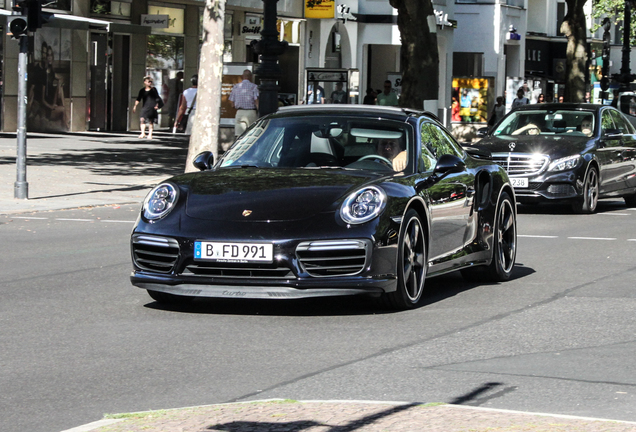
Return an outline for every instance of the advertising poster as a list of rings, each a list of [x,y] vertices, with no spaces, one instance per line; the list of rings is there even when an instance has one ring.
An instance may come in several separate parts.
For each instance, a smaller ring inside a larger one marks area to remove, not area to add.
[[[330,19],[335,19],[335,0],[305,0],[305,18]]]
[[[27,126],[29,130],[47,132],[68,131],[70,126],[69,122],[70,110],[70,67],[71,45],[71,29],[41,28],[35,33],[34,44],[34,53],[28,65],[28,81]]]
[[[488,109],[488,100],[489,78],[453,78],[452,83],[452,96],[451,121],[455,122],[476,123],[483,123],[487,122],[489,110]]]

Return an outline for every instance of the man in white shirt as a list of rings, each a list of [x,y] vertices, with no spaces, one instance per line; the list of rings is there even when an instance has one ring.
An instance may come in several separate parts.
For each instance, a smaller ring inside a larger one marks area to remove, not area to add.
[[[524,96],[524,93],[523,88],[519,88],[518,92],[517,93],[517,97],[513,100],[512,105],[512,109],[522,105],[529,104],[529,100],[528,98]]]

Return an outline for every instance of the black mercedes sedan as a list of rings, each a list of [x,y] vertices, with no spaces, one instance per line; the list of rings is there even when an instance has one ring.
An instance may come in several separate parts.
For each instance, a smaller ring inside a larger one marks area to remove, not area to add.
[[[194,164],[201,171],[173,177],[156,186],[146,197],[131,236],[133,269],[131,283],[146,290],[159,303],[186,302],[196,297],[281,299],[362,294],[378,297],[384,305],[398,310],[416,307],[424,295],[426,278],[461,269],[465,276],[504,281],[510,278],[516,258],[516,197],[505,170],[492,161],[487,152],[474,150],[474,157],[464,151],[434,116],[423,112],[388,107],[310,105],[284,108],[255,122],[217,162],[209,151],[198,155]]]
[[[636,130],[624,114],[612,107],[603,105],[562,103],[526,105],[512,111],[483,139],[477,144],[491,151],[494,161],[506,169],[520,203],[552,202],[566,200],[571,204],[574,211],[580,213],[595,213],[599,198],[623,197],[627,205],[636,206]]]

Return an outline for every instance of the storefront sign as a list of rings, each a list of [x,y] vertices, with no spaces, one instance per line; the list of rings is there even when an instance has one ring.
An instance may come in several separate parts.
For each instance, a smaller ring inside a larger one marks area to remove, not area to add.
[[[141,14],[141,25],[156,28],[169,28],[169,21],[170,19],[169,15],[155,15]]]
[[[158,25],[151,27],[157,28],[166,33],[180,34],[184,33],[184,8],[175,8],[160,6],[148,5],[148,15],[142,15],[142,25],[148,26],[148,24],[144,24],[144,17],[147,17],[148,19],[155,20],[157,16],[168,16],[168,21],[167,19],[168,26],[158,27]]]
[[[335,19],[335,0],[305,0],[305,18],[330,19]]]
[[[252,15],[246,14],[245,17],[246,20],[243,26],[241,26],[240,34],[248,36],[246,37],[252,36],[256,37],[259,36],[262,30],[262,20],[261,16],[257,15]]]

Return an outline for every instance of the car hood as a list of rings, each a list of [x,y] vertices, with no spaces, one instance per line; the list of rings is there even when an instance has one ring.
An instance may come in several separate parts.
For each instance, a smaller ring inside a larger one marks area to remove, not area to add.
[[[478,146],[483,146],[493,153],[504,152],[542,154],[548,154],[553,160],[559,158],[581,153],[593,143],[593,139],[582,136],[569,136],[561,134],[560,135],[518,136],[500,136],[496,137],[492,136],[487,137],[478,142]]]
[[[367,172],[317,169],[270,169],[248,168],[229,168],[198,173],[190,180],[186,206],[186,213],[189,217],[208,220],[229,221],[286,221],[306,219],[318,213],[336,210],[342,197],[352,192],[362,185],[383,176]]]

